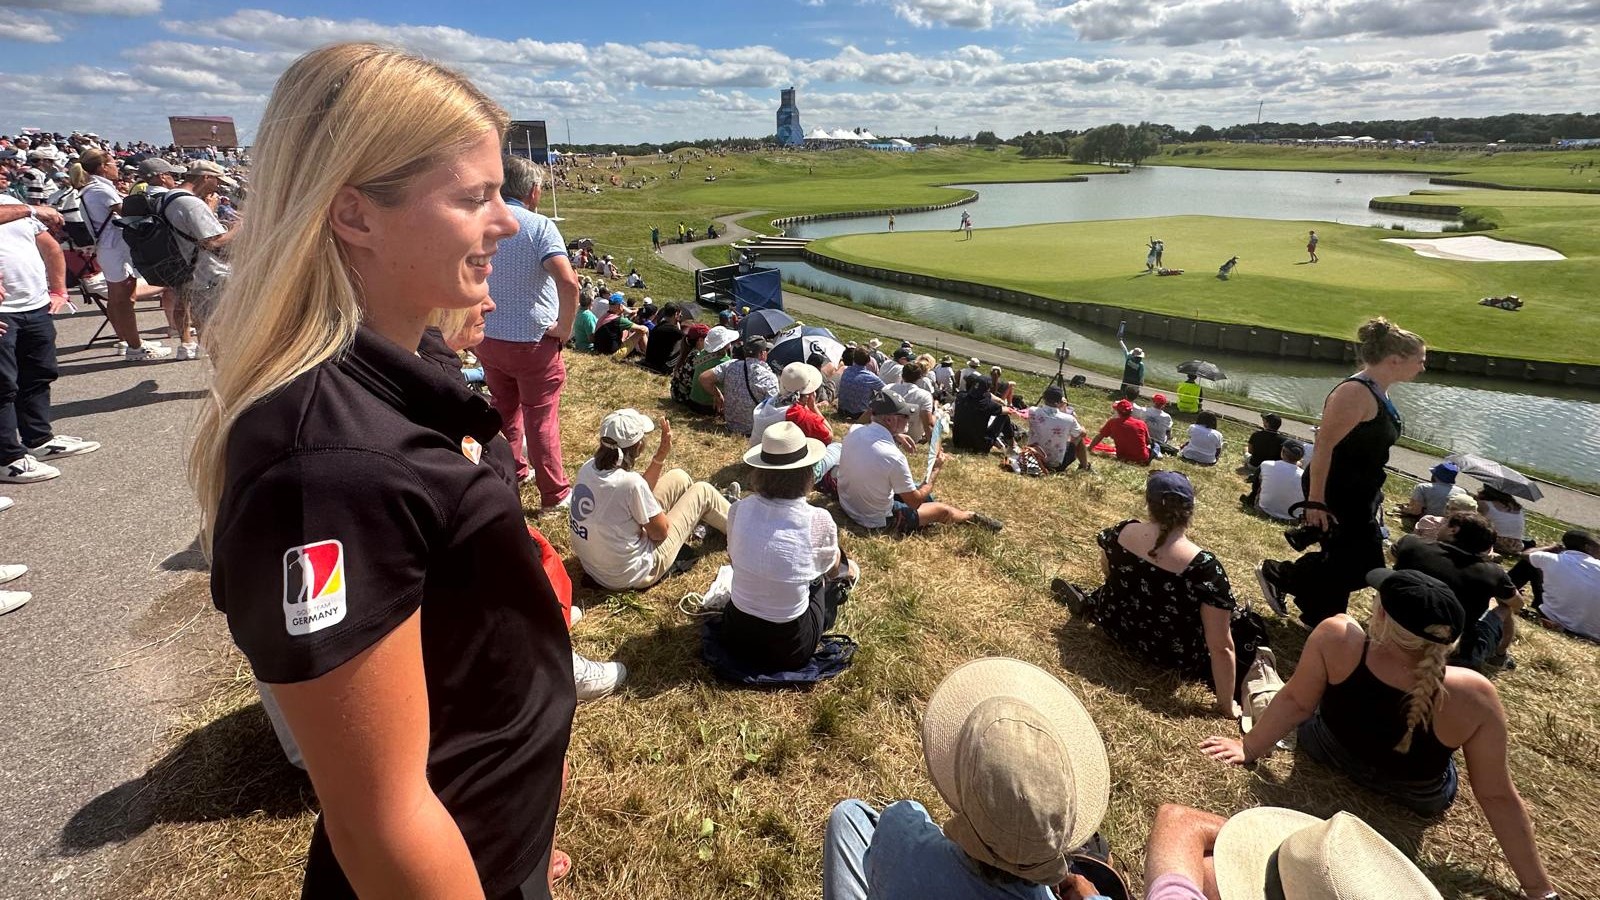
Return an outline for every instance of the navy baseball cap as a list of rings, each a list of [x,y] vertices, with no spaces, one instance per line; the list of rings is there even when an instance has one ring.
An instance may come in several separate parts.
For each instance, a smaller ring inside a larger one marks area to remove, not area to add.
[[[1147,502],[1153,502],[1164,496],[1179,496],[1193,503],[1194,497],[1193,486],[1183,473],[1167,470],[1151,472],[1147,480],[1146,492]]]

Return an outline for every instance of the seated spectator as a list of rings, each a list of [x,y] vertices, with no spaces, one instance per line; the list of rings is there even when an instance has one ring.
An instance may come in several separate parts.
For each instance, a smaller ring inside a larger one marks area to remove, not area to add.
[[[590,307],[580,303],[580,308],[575,317],[571,340],[572,348],[580,352],[594,352],[593,338],[598,319]]]
[[[681,311],[677,305],[669,303],[661,307],[655,318],[642,364],[644,368],[659,374],[669,374],[675,369],[683,348],[683,333],[680,327]]]
[[[1566,532],[1559,544],[1526,553],[1510,571],[1511,580],[1519,587],[1531,586],[1532,605],[1549,622],[1562,629],[1592,640],[1600,641],[1600,541],[1586,531],[1574,529]]]
[[[953,367],[952,357],[946,356],[939,361],[938,365],[931,369],[931,375],[933,386],[932,392],[937,399],[943,400],[954,396],[956,383],[956,373]]]
[[[1394,900],[1442,900],[1441,894],[1406,856],[1362,820],[1345,811],[1325,820],[1294,810],[1270,807],[1249,808],[1226,820],[1213,814],[1172,803],[1159,807],[1147,841],[1144,872],[1147,900],[1259,900],[1269,896],[1292,900]],[[1263,885],[1282,885],[1275,894]]]
[[[835,471],[840,504],[844,511],[862,527],[873,530],[888,528],[903,535],[933,524],[973,522],[998,531],[1003,525],[992,517],[967,511],[933,500],[933,485],[947,460],[942,450],[936,456],[929,479],[919,486],[913,479],[908,461],[902,453],[899,439],[903,439],[913,410],[902,398],[882,391],[870,402],[871,423],[851,430],[842,443],[840,461]]]
[[[708,326],[697,323],[691,323],[683,331],[682,345],[668,383],[673,401],[692,408],[691,397],[696,384],[694,362],[702,350],[709,330]]]
[[[1212,736],[1201,743],[1202,751],[1219,762],[1244,766],[1269,754],[1280,740],[1298,728],[1298,745],[1314,759],[1424,817],[1440,816],[1453,802],[1459,789],[1454,750],[1463,749],[1473,792],[1526,896],[1543,897],[1553,890],[1533,840],[1533,826],[1511,778],[1507,760],[1506,715],[1493,684],[1474,670],[1448,666],[1446,660],[1465,627],[1465,613],[1446,585],[1422,572],[1377,569],[1367,576],[1380,595],[1367,632],[1348,614],[1336,614],[1318,624],[1305,645],[1296,670],[1243,740]]]
[[[832,442],[832,431],[816,409],[815,396],[822,380],[821,372],[807,363],[795,362],[786,366],[778,376],[778,392],[761,403],[752,411],[752,431],[747,446],[754,447],[761,443],[762,437],[771,425],[784,421],[793,421],[807,437],[813,438],[826,445]]]
[[[712,394],[714,407],[720,412],[729,431],[748,438],[753,430],[753,415],[756,407],[779,392],[779,384],[776,375],[766,361],[770,346],[764,338],[753,337],[743,342],[741,358],[728,360],[703,373],[699,383]]]
[[[1075,619],[1080,617],[1102,629],[1111,639],[1148,664],[1175,672],[1186,678],[1205,681],[1214,691],[1217,715],[1237,717],[1237,687],[1254,656],[1254,645],[1243,653],[1236,645],[1235,630],[1244,644],[1249,623],[1245,610],[1238,605],[1221,561],[1186,536],[1195,506],[1193,489],[1187,477],[1178,472],[1160,471],[1149,474],[1145,493],[1149,522],[1131,519],[1104,530],[1097,536],[1107,581],[1091,592],[1085,592],[1058,578],[1052,582],[1052,591],[1066,602]]]
[[[1451,462],[1440,462],[1430,470],[1430,482],[1417,485],[1406,504],[1402,505],[1397,511],[1403,523],[1410,525],[1424,515],[1444,515],[1448,500],[1453,496],[1471,496],[1455,483],[1459,469]]]
[[[1207,466],[1215,466],[1220,459],[1224,448],[1224,437],[1217,428],[1219,421],[1215,413],[1210,411],[1201,411],[1188,431],[1188,438],[1180,450],[1179,457],[1186,461]]]
[[[819,371],[823,380],[815,395],[816,403],[820,405],[831,405],[836,403],[838,383],[844,367],[841,363],[832,361],[823,353],[819,351],[813,353],[804,361]]]
[[[957,373],[954,380],[953,390],[958,391],[964,390],[966,384],[969,376],[974,375],[982,375],[980,369],[981,363],[979,358],[973,357],[967,360],[966,366]]]
[[[719,333],[716,328],[710,328],[702,342],[701,350],[693,357],[691,378],[692,384],[688,406],[705,415],[717,415],[716,399],[700,380],[705,374],[730,359],[730,348],[734,337],[726,330]]]
[[[780,421],[767,428],[759,441],[744,454],[744,462],[754,470],[749,482],[752,491],[731,506],[728,515],[728,552],[733,571],[731,602],[723,614],[721,639],[731,655],[751,671],[759,673],[794,671],[803,667],[816,652],[821,637],[833,629],[838,609],[859,577],[859,568],[840,551],[837,526],[828,511],[806,502],[814,482],[812,470],[825,454],[824,443],[808,436],[793,422]]]
[[[881,373],[882,369],[890,362],[890,356],[881,351],[882,341],[877,338],[871,338],[866,343],[866,350],[868,354],[867,364],[874,373]]]
[[[628,354],[645,351],[648,343],[648,332],[643,326],[635,324],[628,315],[621,299],[622,294],[613,294],[608,304],[607,314],[598,321],[593,338],[593,345],[596,352],[603,355],[612,355],[624,350]]]
[[[625,286],[629,288],[642,289],[646,289],[646,282],[638,272],[636,268],[630,268],[630,271],[625,280]]]
[[[1151,406],[1145,407],[1134,404],[1134,415],[1145,422],[1153,447],[1164,448],[1171,443],[1172,415],[1167,411],[1168,399],[1165,394],[1157,393],[1151,399]]]
[[[901,370],[914,359],[914,353],[910,347],[900,347],[894,351],[889,361],[880,366],[878,373],[880,378],[887,387],[901,383]]]
[[[976,374],[967,378],[963,391],[956,399],[951,419],[951,444],[958,449],[987,454],[992,448],[998,447],[1003,452],[1012,451],[1015,446],[1015,429],[1011,419],[1017,413],[991,393],[992,382]]]
[[[916,444],[928,443],[934,426],[935,402],[932,393],[921,386],[924,376],[923,370],[918,362],[912,361],[902,366],[899,371],[900,380],[885,387],[886,391],[897,395],[914,409],[908,428],[908,435]]]
[[[1478,511],[1485,515],[1495,529],[1496,537],[1496,551],[1505,555],[1519,554],[1533,545],[1527,537],[1525,511],[1515,498],[1510,495],[1492,487],[1484,486],[1477,495]]]
[[[1063,389],[1057,385],[1051,385],[1043,391],[1040,404],[1028,412],[1028,444],[1021,452],[1032,456],[1045,471],[1062,471],[1075,459],[1081,470],[1088,470],[1090,466],[1087,449],[1083,441],[1085,433],[1066,401]]]
[[[1294,439],[1281,443],[1279,460],[1266,460],[1260,464],[1256,473],[1247,477],[1252,487],[1251,493],[1240,498],[1242,503],[1280,521],[1291,521],[1295,518],[1290,512],[1290,508],[1304,501],[1303,472],[1301,465],[1304,455],[1304,446]]]
[[[913,361],[918,367],[922,376],[916,381],[916,385],[932,395],[935,388],[932,376],[933,371],[938,364],[931,354],[923,353],[916,356]]]
[[[1114,414],[1101,428],[1089,445],[1091,450],[1095,449],[1108,437],[1113,441],[1116,456],[1119,460],[1140,465],[1148,465],[1151,460],[1149,430],[1142,420],[1133,417],[1133,403],[1125,398],[1117,400],[1113,405]]]
[[[1014,383],[1004,378],[1002,368],[998,366],[992,366],[989,373],[989,390],[993,395],[1008,407],[1015,407]]]
[[[1082,702],[1056,678],[1031,664],[994,656],[970,662],[949,674],[929,699],[922,723],[922,747],[931,782],[954,814],[941,828],[920,803],[903,799],[879,811],[860,800],[843,800],[830,813],[823,849],[823,900],[865,900],[869,897],[956,900],[1053,900],[1058,896],[1093,898],[1098,893],[1088,881],[1070,871],[1069,858],[1096,834],[1109,803],[1110,769],[1099,731]]]
[[[1486,559],[1493,548],[1494,532],[1486,519],[1474,511],[1452,512],[1438,532],[1436,542],[1412,534],[1403,536],[1392,548],[1395,569],[1424,572],[1448,586],[1465,612],[1465,626],[1450,664],[1495,671],[1512,666],[1507,651],[1515,636],[1515,613],[1524,603],[1504,568]]]
[[[1436,516],[1423,516],[1415,521],[1411,533],[1425,540],[1432,541],[1438,540],[1438,532],[1449,515],[1458,512],[1474,512],[1479,508],[1470,496],[1452,495],[1446,503],[1445,515]]]
[[[1281,460],[1281,447],[1292,438],[1280,431],[1282,424],[1282,417],[1276,413],[1266,412],[1261,417],[1263,428],[1252,433],[1248,439],[1245,465],[1250,472],[1255,472],[1264,462]]]
[[[601,423],[600,445],[593,457],[582,465],[573,492],[569,516],[573,549],[586,573],[601,586],[614,591],[644,589],[664,578],[695,528],[701,522],[726,534],[729,503],[710,483],[695,482],[685,470],[662,471],[673,442],[669,421],[662,418],[660,445],[642,476],[633,470],[647,434],[656,428],[648,418],[634,409],[622,409],[607,416]]]
[[[650,297],[644,297],[636,312],[631,316],[637,324],[652,332],[656,323],[656,318],[659,311]]]
[[[871,398],[885,387],[883,380],[873,370],[870,352],[860,348],[846,349],[845,356],[845,367],[840,377],[837,404],[838,413],[848,421],[860,420],[866,412]]]

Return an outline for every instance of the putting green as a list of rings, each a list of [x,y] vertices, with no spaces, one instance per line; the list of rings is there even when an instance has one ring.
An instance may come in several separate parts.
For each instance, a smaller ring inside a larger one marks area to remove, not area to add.
[[[1560,262],[1467,262],[1426,258],[1382,239],[1402,235],[1392,230],[1321,223],[1192,216],[1037,225],[975,231],[970,242],[957,232],[912,232],[845,235],[812,242],[813,251],[850,262],[1016,289],[1058,299],[1087,301],[1227,323],[1257,325],[1349,339],[1366,318],[1381,313],[1422,334],[1435,348],[1521,358],[1600,363],[1600,300],[1589,287],[1600,282],[1600,256],[1582,255]],[[1187,270],[1182,276],[1161,277],[1144,273],[1145,244],[1152,235],[1165,241],[1165,266]],[[1518,293],[1529,305],[1514,314],[1477,305],[1481,297]],[[1306,238],[1312,228],[1321,238],[1318,264],[1307,263]],[[1241,260],[1229,281],[1216,278],[1217,267],[1234,254]]]

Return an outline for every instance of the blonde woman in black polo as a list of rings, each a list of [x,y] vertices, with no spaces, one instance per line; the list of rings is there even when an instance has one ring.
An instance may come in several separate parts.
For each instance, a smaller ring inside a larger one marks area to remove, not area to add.
[[[570,646],[560,610],[526,529],[499,417],[454,374],[416,354],[425,326],[442,311],[470,308],[485,301],[492,254],[517,225],[499,196],[504,113],[466,79],[417,57],[373,45],[341,43],[297,59],[278,82],[260,126],[250,212],[233,247],[234,272],[207,332],[216,375],[190,463],[212,560],[212,593],[257,678],[269,684],[303,757],[322,808],[307,860],[303,897],[544,898],[574,699]]]

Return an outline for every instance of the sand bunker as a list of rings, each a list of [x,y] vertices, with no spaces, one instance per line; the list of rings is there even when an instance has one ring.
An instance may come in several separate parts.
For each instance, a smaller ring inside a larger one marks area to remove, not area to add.
[[[1546,247],[1502,241],[1482,236],[1461,237],[1425,240],[1407,239],[1385,239],[1386,242],[1399,244],[1410,248],[1420,256],[1445,260],[1491,262],[1522,261],[1557,261],[1567,259],[1563,254]]]

